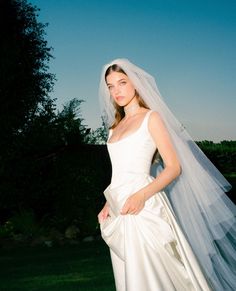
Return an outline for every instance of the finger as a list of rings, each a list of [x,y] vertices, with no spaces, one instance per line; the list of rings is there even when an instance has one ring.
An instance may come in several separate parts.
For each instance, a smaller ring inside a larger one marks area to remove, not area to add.
[[[136,215],[140,213],[143,208],[144,207],[139,207],[136,211],[135,215],[136,213]]]
[[[127,214],[133,215],[136,213],[134,212],[130,212]]]
[[[109,211],[105,211],[104,214],[105,218],[106,217],[109,215]]]
[[[124,206],[121,211],[121,213],[122,215],[127,214],[128,214],[129,210],[129,206],[128,205],[124,205]]]
[[[120,212],[122,214],[126,213],[127,211],[127,202],[125,202]]]
[[[129,206],[126,211],[125,214],[133,214],[135,210],[134,208],[129,205]]]
[[[108,214],[103,214],[102,218],[105,219],[107,218]]]
[[[102,216],[102,214],[99,214],[97,217],[99,220]]]
[[[135,215],[136,215],[137,211],[135,210],[134,210],[130,212],[130,214]]]

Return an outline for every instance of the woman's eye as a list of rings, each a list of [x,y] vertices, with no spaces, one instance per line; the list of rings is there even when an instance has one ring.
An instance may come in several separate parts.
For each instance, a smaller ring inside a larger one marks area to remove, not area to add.
[[[127,83],[124,81],[123,81],[119,84],[124,85]]]

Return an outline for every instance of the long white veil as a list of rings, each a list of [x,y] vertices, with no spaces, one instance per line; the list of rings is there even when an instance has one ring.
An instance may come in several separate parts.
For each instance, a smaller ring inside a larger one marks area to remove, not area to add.
[[[160,94],[155,81],[152,76],[126,59],[117,59],[104,66],[102,71],[99,91],[102,113],[105,117],[108,128],[113,123],[115,111],[105,80],[105,73],[108,67],[114,64],[119,65],[127,75],[142,98],[150,109],[158,112],[162,118],[168,130],[178,155],[182,169],[181,175],[165,189],[172,206],[176,215],[176,218],[181,226],[206,276],[210,283],[216,291],[229,290],[236,290],[236,207],[224,192],[226,192],[231,188],[230,184],[199,148],[182,125],[175,117],[163,100]],[[157,172],[161,170],[161,165],[158,165]]]

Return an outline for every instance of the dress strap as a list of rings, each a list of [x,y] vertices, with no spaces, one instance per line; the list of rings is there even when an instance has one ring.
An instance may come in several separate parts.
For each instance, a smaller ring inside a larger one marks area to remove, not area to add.
[[[109,129],[108,134],[108,139],[107,139],[108,141],[111,136],[113,131],[113,130],[114,129]]]
[[[112,129],[109,129],[108,136],[109,137],[110,137],[112,133]]]
[[[149,118],[151,114],[153,111],[154,110],[149,110],[146,114],[142,123],[142,125],[147,131],[148,129],[148,124]]]

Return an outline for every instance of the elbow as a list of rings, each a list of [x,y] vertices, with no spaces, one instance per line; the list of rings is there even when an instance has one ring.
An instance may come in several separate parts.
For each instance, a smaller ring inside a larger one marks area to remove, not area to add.
[[[182,171],[182,169],[181,164],[177,161],[173,162],[172,164],[168,165],[166,165],[167,170],[168,169],[167,171],[169,171],[169,173],[173,180],[177,178],[177,177],[181,175]]]
[[[182,172],[182,168],[180,164],[179,164],[177,168],[177,177],[180,176]]]
[[[181,175],[182,169],[180,164],[176,164],[174,165],[168,166],[167,165],[166,170],[169,171],[169,174],[171,178],[171,180],[175,180],[177,177]]]
[[[176,163],[176,164],[172,166],[172,170],[174,179],[175,179],[179,176],[181,175],[182,169],[180,164],[178,163]]]

